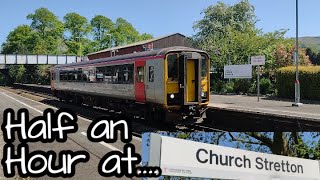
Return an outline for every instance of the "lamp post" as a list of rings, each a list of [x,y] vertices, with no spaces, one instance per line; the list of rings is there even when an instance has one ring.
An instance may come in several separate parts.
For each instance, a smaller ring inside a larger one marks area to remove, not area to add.
[[[291,105],[298,107],[302,105],[302,103],[300,103],[300,87],[299,76],[299,72],[298,68],[299,64],[298,51],[299,46],[298,39],[298,0],[296,0],[296,41],[295,56],[294,56],[296,68],[296,72],[295,89],[295,102]]]
[[[110,57],[112,57],[112,50],[111,52],[112,44],[112,35],[108,33],[105,33],[105,35],[110,36]]]

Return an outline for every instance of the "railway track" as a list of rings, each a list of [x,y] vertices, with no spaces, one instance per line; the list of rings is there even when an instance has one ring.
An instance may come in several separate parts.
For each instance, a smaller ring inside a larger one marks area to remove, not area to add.
[[[192,132],[196,131],[217,132],[237,132],[244,131],[248,132],[253,131],[265,132],[274,131],[300,131],[304,130],[313,131],[318,131],[320,125],[310,121],[296,120],[288,119],[284,117],[267,116],[262,114],[246,113],[212,108],[207,111],[208,119],[198,124],[180,124],[174,126],[170,125],[156,126],[153,124],[147,124],[138,118],[134,123],[139,127],[148,127],[142,132],[172,131],[170,132]],[[61,102],[60,103],[58,99],[51,95],[51,91],[49,86],[46,87],[37,85],[32,85],[16,84],[12,87],[19,91],[43,98],[42,102],[52,105],[56,104],[55,106],[58,108],[65,107],[67,105],[71,105],[70,103]],[[99,112],[103,115],[112,113],[112,115],[116,113],[109,110],[101,108],[84,106],[86,110],[91,109],[89,110]],[[79,108],[79,105],[71,104],[73,105],[71,109]],[[87,118],[93,118],[88,116]]]
[[[29,85],[19,84],[15,84],[11,87],[5,87],[10,88],[11,92],[14,92],[21,95],[27,95],[27,98],[29,98],[46,104],[58,108],[66,108],[71,109],[76,112],[80,116],[92,120],[102,116],[106,116],[111,118],[122,119],[129,119],[123,116],[121,112],[116,112],[112,110],[98,107],[93,107],[84,105],[80,105],[72,103],[60,101],[60,100],[52,95],[50,89],[46,88],[48,87]],[[172,125],[168,126],[168,124],[161,125],[157,124],[157,125],[144,122],[142,118],[136,118],[132,121],[132,129],[134,130],[133,135],[137,137],[141,138],[143,132],[169,132],[167,131],[176,132],[195,132],[199,131],[214,132],[220,132],[224,130],[221,130],[199,124],[192,124],[184,125],[186,124],[176,125],[172,126]]]

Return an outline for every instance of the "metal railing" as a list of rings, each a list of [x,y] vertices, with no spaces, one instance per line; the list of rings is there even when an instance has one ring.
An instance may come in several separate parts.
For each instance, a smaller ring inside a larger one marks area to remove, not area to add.
[[[0,65],[20,64],[53,64],[51,65],[58,64],[67,64],[84,61],[87,60],[87,57],[74,56],[62,55],[33,55],[13,54],[0,54]]]

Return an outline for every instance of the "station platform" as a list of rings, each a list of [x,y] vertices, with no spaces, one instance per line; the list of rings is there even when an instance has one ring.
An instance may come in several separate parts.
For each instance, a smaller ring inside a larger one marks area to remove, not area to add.
[[[294,100],[282,99],[271,97],[261,97],[259,103],[256,96],[234,95],[211,95],[209,104],[210,108],[229,110],[241,112],[246,113],[252,113],[271,116],[279,116],[291,119],[303,120],[319,122],[320,124],[320,102],[312,101],[302,101],[304,104],[300,107],[293,107],[292,105]]]

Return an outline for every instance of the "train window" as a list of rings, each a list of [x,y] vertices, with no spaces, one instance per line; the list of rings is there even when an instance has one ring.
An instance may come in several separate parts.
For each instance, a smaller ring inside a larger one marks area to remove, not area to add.
[[[96,79],[95,70],[91,69],[90,71],[89,69],[89,77],[88,81],[90,82],[94,82]]]
[[[177,81],[178,79],[178,55],[176,54],[170,54],[167,56],[168,66],[168,79],[171,81]]]
[[[67,80],[67,76],[66,72],[62,71],[60,71],[60,81],[66,81]]]
[[[118,77],[117,75],[118,79],[117,82],[118,80],[118,84],[122,84],[124,81],[124,75],[123,66],[119,66],[117,67],[118,71]]]
[[[70,71],[68,74],[68,81],[74,81],[75,80],[75,76],[74,72]]]
[[[82,81],[86,82],[87,80],[88,82],[89,72],[90,71],[85,70],[83,70],[82,73]]]
[[[133,69],[134,67],[133,64],[129,65],[128,65],[127,69],[128,69],[127,73],[128,71],[127,83],[129,84],[133,84],[133,76],[134,72],[133,74]]]
[[[128,67],[124,67],[124,71],[123,69],[124,75],[123,73],[124,77],[124,82],[127,83],[129,82],[129,72]]]
[[[151,66],[149,68],[149,82],[154,82],[154,68],[155,67]]]
[[[136,80],[137,78],[137,82],[144,82],[144,66],[140,66],[142,67],[137,67],[137,73],[136,78],[137,76]]]
[[[108,67],[108,66],[104,68],[104,81],[107,83],[112,83],[112,67]]]
[[[79,70],[74,72],[75,74],[75,81],[82,81],[82,72],[83,71]]]
[[[104,80],[104,74],[102,72],[98,71],[96,73],[96,81],[99,82],[103,82]]]
[[[202,55],[202,59],[201,74],[202,79],[203,78],[207,76],[208,70],[208,58],[207,60],[206,56]]]
[[[118,84],[118,83],[119,69],[116,67],[114,67],[113,72],[112,79],[114,84]]]

